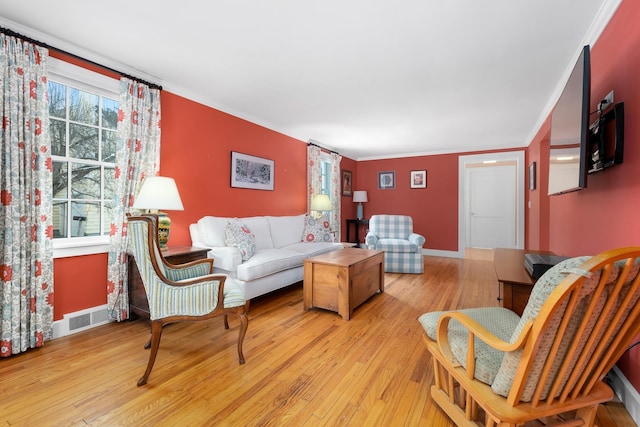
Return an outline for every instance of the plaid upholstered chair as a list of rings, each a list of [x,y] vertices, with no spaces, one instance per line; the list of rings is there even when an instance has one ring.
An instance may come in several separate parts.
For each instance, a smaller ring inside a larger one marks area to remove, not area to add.
[[[522,317],[505,308],[497,307],[426,313],[418,318],[424,329],[427,347],[433,358],[435,383],[431,388],[431,397],[458,426],[520,426],[529,421],[545,419],[543,425],[593,425],[598,405],[613,398],[613,392],[602,380],[640,332],[640,247],[614,249],[593,257],[579,257],[563,261],[546,272],[536,283]]]
[[[151,340],[145,347],[151,349],[145,374],[137,381],[138,387],[146,384],[154,364],[159,347],[163,327],[168,324],[183,321],[205,320],[217,316],[224,316],[225,329],[229,328],[227,314],[237,315],[240,321],[237,349],[240,364],[244,363],[242,345],[248,326],[248,302],[234,280],[224,275],[212,275],[213,262],[211,259],[199,260],[180,265],[172,265],[165,260],[160,251],[157,236],[157,215],[145,215],[128,217],[128,226],[129,248],[135,259],[148,298],[151,324]]]
[[[422,236],[413,232],[413,224],[411,216],[397,215],[373,215],[369,222],[369,230],[365,239],[365,244],[368,249],[384,251],[384,272],[411,273],[421,273],[425,270],[422,249],[426,239]]]

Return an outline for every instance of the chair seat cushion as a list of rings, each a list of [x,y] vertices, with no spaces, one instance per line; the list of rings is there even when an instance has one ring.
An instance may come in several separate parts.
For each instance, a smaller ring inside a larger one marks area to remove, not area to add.
[[[511,337],[520,320],[519,316],[510,310],[500,307],[488,307],[486,308],[479,308],[456,310],[472,318],[500,339],[508,341]],[[475,378],[487,384],[492,384],[504,357],[504,352],[493,349],[476,337],[475,341],[476,363]],[[448,337],[452,351],[459,363],[466,368],[466,356],[468,345],[468,330],[455,320],[450,320]],[[418,319],[427,334],[431,339],[436,340],[437,321],[444,312],[440,311],[422,314]]]
[[[246,302],[246,298],[236,280],[228,276],[224,284],[224,300],[223,304],[224,308],[229,308],[243,306]]]
[[[418,251],[418,246],[409,242],[409,240],[392,238],[380,238],[375,245],[375,249],[380,250],[387,252],[414,253]]]

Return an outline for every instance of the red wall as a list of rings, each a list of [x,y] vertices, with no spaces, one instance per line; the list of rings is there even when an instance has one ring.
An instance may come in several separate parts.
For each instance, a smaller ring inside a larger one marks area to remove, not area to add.
[[[161,99],[162,111],[162,135],[160,175],[174,177],[182,198],[185,211],[169,212],[172,222],[170,245],[190,245],[188,225],[207,215],[225,216],[284,215],[300,214],[306,212],[306,144],[271,130],[170,93],[163,90]],[[232,188],[230,182],[231,150],[274,160],[275,178],[274,191]]]
[[[458,251],[458,154],[438,155],[366,161],[358,162],[357,174],[354,178],[354,190],[367,190],[368,202],[363,204],[365,219],[375,214],[397,214],[410,215],[414,222],[414,231],[426,237],[425,248],[453,251]],[[420,189],[410,189],[410,174],[411,170],[427,170],[427,187]],[[378,189],[378,172],[394,171],[396,180],[395,189]]]

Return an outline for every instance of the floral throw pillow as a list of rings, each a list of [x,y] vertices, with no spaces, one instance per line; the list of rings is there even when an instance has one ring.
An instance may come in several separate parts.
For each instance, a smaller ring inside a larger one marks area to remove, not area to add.
[[[238,248],[242,255],[242,260],[245,261],[249,259],[256,251],[256,241],[255,236],[245,224],[237,220],[228,221],[225,230],[225,241],[226,245]]]
[[[305,225],[302,237],[302,242],[331,242],[332,238],[329,219],[326,215],[323,215],[319,218],[314,218],[309,215],[305,215]]]

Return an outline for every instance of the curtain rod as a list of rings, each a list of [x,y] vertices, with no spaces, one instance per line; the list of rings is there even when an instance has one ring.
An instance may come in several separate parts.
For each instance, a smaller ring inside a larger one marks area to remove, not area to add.
[[[339,154],[339,152],[332,150],[328,149],[317,144],[313,142],[310,141],[306,144],[310,145],[315,146],[322,149],[323,150],[330,152],[330,153]]]
[[[45,43],[23,35],[12,30],[0,26],[0,33],[19,38],[23,40],[62,54],[67,55],[73,58],[98,67],[108,71],[113,72],[122,76],[147,85],[151,88],[154,89],[162,90],[162,86],[146,81],[142,79],[114,69],[104,65],[69,52],[52,46]]]

